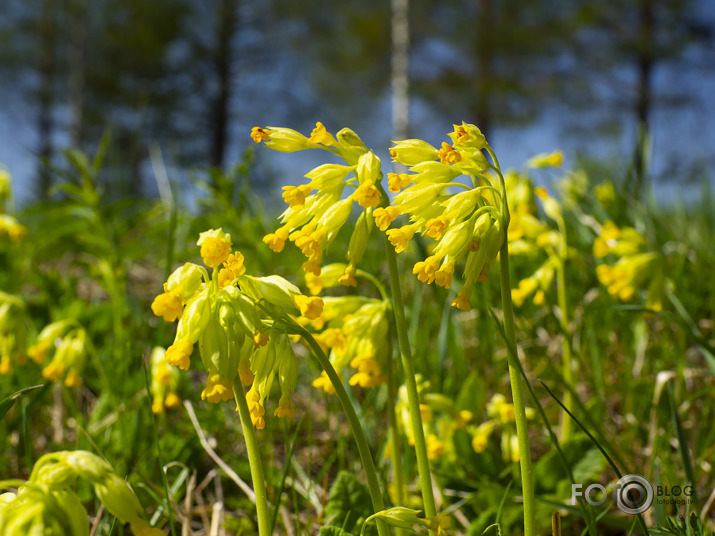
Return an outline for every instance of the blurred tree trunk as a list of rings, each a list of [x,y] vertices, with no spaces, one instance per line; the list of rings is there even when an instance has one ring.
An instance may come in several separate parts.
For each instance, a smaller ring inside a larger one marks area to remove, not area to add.
[[[476,125],[485,136],[489,136],[493,115],[490,108],[491,74],[492,67],[491,62],[490,43],[492,42],[491,29],[493,23],[492,18],[491,0],[477,0],[477,15],[478,19],[476,33],[476,48],[475,52],[476,66],[476,93],[471,112]]]
[[[52,139],[54,128],[53,110],[54,106],[54,69],[55,65],[54,46],[54,0],[43,0],[40,11],[40,17],[38,23],[39,46],[38,65],[39,82],[38,99],[38,151],[40,159],[38,171],[39,179],[39,194],[42,199],[47,199],[52,183],[52,178],[46,164],[53,156],[53,144]]]
[[[637,93],[635,107],[637,126],[637,135],[634,153],[634,165],[635,193],[639,194],[644,186],[646,169],[645,154],[650,135],[649,120],[652,104],[652,94],[651,81],[654,64],[653,49],[655,45],[654,30],[654,9],[653,0],[640,0],[638,8],[638,22],[639,26],[637,41]]]
[[[218,17],[218,40],[213,63],[217,81],[217,92],[210,105],[212,118],[211,125],[211,142],[210,157],[212,167],[223,168],[226,145],[228,140],[229,108],[232,96],[232,86],[231,81],[233,57],[232,41],[238,28],[238,0],[221,0],[217,3]]]
[[[87,5],[87,0],[74,0],[70,5],[71,29],[69,59],[69,102],[70,118],[69,131],[71,146],[80,147],[82,143],[82,127],[83,117],[84,75]]]
[[[392,64],[391,68],[392,88],[392,122],[393,140],[402,140],[408,138],[409,124],[409,30],[409,0],[392,0]]]

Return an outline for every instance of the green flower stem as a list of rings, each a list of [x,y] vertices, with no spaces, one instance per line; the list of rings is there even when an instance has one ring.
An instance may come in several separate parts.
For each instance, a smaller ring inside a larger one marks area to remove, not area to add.
[[[251,472],[256,502],[259,536],[270,536],[271,532],[271,516],[269,510],[264,476],[260,453],[255,431],[252,423],[244,390],[238,378],[234,380],[233,389],[239,415],[243,431]]]
[[[556,265],[558,303],[561,313],[561,318],[560,320],[563,333],[562,354],[562,374],[564,382],[570,387],[573,387],[571,343],[569,329],[569,317],[568,315],[564,265],[561,259]],[[562,414],[561,441],[564,442],[569,439],[572,429],[572,421],[565,411]],[[565,406],[570,409],[573,405],[572,393],[568,388],[564,394],[563,402]]]
[[[404,307],[395,251],[385,235],[386,256],[388,264],[395,322],[401,354],[407,392],[411,425],[415,443],[415,449],[422,493],[425,516],[431,518],[437,515],[432,486],[432,482],[423,427],[413,359],[409,341],[404,313]]]
[[[377,474],[368,443],[358,417],[354,409],[347,393],[337,373],[323,350],[310,332],[295,324],[295,328],[308,344],[331,382],[345,414],[357,445],[361,460],[367,477],[368,487],[375,512],[379,512],[385,509],[383,498]],[[380,536],[389,536],[388,531],[384,521],[378,520],[377,527]]]
[[[393,353],[391,344],[386,362],[386,370],[388,394],[388,418],[391,434],[393,471],[395,490],[395,498],[396,504],[400,506],[405,504],[405,491],[402,461],[402,447],[401,434],[398,427],[395,409],[397,397],[397,393],[392,360]],[[404,530],[398,529],[397,534],[403,534]]]
[[[520,369],[520,363],[514,361],[517,357],[509,267],[508,254],[508,240],[505,239],[500,252],[501,274],[501,292],[504,321],[504,328],[507,341],[514,351],[507,353],[515,416],[521,472],[524,516],[524,536],[535,536],[535,510],[534,487],[532,475],[532,467],[525,407]]]

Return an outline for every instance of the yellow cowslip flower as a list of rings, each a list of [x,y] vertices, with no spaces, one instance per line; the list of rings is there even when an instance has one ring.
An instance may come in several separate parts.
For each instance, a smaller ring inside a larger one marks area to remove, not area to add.
[[[419,224],[411,224],[395,229],[391,229],[387,231],[387,236],[390,242],[395,248],[396,252],[399,253],[405,250],[408,243],[412,238],[419,227]]]
[[[274,232],[266,235],[262,240],[275,252],[283,251],[286,240],[293,242],[308,259],[302,266],[304,271],[319,277],[324,253],[335,238],[340,229],[348,221],[354,202],[363,209],[363,215],[369,215],[372,209],[379,206],[382,200],[382,192],[379,185],[382,175],[379,158],[367,148],[357,135],[349,129],[343,129],[334,136],[327,131],[322,123],[317,123],[309,139],[289,129],[267,128],[269,138],[266,147],[281,150],[299,150],[313,148],[326,150],[342,158],[348,165],[324,164],[315,168],[305,175],[311,181],[306,184],[284,187],[284,198],[291,206],[280,216],[282,226]],[[353,274],[354,268],[361,258],[360,254],[349,255],[343,284],[351,285],[355,282]],[[300,140],[299,143],[277,145],[274,139],[280,132],[283,139]],[[356,238],[354,233],[351,241],[360,247],[363,237]],[[346,186],[350,193],[344,197]],[[366,229],[359,230],[359,225],[355,230],[360,233]],[[358,246],[354,251],[359,252]]]
[[[375,223],[381,231],[385,231],[389,228],[392,223],[399,215],[399,209],[393,206],[389,206],[385,208],[376,208],[373,212],[373,216],[375,220]]]
[[[212,374],[207,377],[207,383],[206,388],[202,391],[201,396],[202,400],[205,400],[210,403],[218,403],[222,401],[227,401],[234,398],[232,383],[228,379],[224,378],[219,374]]]
[[[172,322],[177,320],[181,315],[183,311],[183,303],[180,295],[173,292],[166,292],[156,296],[151,306],[152,311],[156,316],[160,316],[167,322]]]
[[[216,268],[226,261],[231,251],[231,239],[230,235],[225,233],[220,228],[215,230],[213,229],[201,233],[197,243],[201,248],[200,252],[203,260],[206,265],[212,268]]]
[[[468,124],[463,122],[462,125],[453,125],[454,131],[448,135],[452,140],[454,145],[461,149],[465,149],[480,150],[486,147],[486,139],[478,127],[472,124]]]
[[[404,188],[410,185],[412,181],[412,177],[405,173],[398,174],[394,173],[387,173],[388,181],[388,188],[390,192],[397,193]]]
[[[296,295],[294,299],[296,304],[300,310],[302,316],[304,316],[309,319],[314,319],[320,316],[323,310],[323,300],[317,296],[309,297],[301,295]]]
[[[465,260],[464,280],[467,287],[476,281],[485,282],[488,271],[504,240],[508,215],[502,206],[505,193],[501,181],[497,190],[491,183],[495,178],[488,169],[499,172],[496,162],[490,164],[482,150],[491,150],[479,129],[471,124],[454,125],[455,131],[449,135],[453,143],[442,142],[440,149],[420,140],[407,140],[398,143],[390,150],[395,161],[410,166],[410,175],[404,175],[413,183],[394,198],[394,205],[400,214],[408,214],[411,224],[387,230],[387,237],[398,253],[402,251],[417,232],[436,241],[429,257],[416,263],[412,271],[419,280],[429,284],[434,282],[446,288],[450,288],[455,266]],[[471,291],[466,287],[453,301],[453,305],[463,310],[470,310]],[[456,180],[464,176],[471,182],[472,187]],[[455,186],[460,189],[457,193],[450,193]]]
[[[267,244],[273,252],[280,252],[284,249],[285,241],[289,238],[289,234],[288,230],[284,228],[279,228],[275,233],[271,233],[267,235],[263,238],[263,242]]]
[[[445,216],[440,216],[438,217],[429,219],[425,225],[427,235],[435,240],[439,240],[450,225],[450,219]]]
[[[438,153],[438,157],[442,164],[447,164],[451,165],[460,162],[461,158],[459,151],[455,150],[452,146],[445,142],[443,142],[440,150]]]
[[[316,126],[311,133],[310,140],[313,143],[319,143],[328,146],[333,146],[337,144],[337,142],[334,136],[326,130],[325,126],[320,122],[316,122]]]
[[[287,186],[283,187],[284,192],[283,192],[282,196],[285,202],[293,209],[302,208],[305,204],[306,197],[310,195],[312,188],[310,184],[306,185],[302,185],[297,187],[291,186]]]
[[[372,181],[366,181],[359,186],[355,192],[354,197],[355,201],[363,208],[377,207],[380,203],[381,195],[378,189],[377,189]]]
[[[250,136],[255,143],[259,143],[262,141],[266,141],[270,139],[269,132],[268,130],[257,127],[253,127]]]

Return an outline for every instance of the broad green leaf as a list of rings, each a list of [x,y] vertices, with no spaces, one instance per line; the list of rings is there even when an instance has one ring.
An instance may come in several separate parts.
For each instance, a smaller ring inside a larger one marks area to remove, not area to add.
[[[364,522],[373,512],[372,503],[368,489],[354,475],[342,470],[330,490],[328,501],[324,510],[325,518],[334,526],[341,527],[353,534],[358,534]],[[365,529],[364,534],[375,534],[376,530],[372,524]]]

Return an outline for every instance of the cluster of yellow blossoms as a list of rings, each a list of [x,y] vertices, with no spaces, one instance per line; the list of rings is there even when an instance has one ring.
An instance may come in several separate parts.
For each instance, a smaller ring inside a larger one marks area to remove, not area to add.
[[[0,291],[0,375],[10,374],[13,370],[14,364],[24,364],[27,333],[24,301],[17,297]]]
[[[558,265],[566,261],[570,253],[566,242],[565,225],[561,206],[557,200],[550,196],[544,188],[534,188],[527,177],[513,173],[506,178],[507,190],[512,214],[511,223],[508,230],[509,250],[510,255],[522,255],[533,256],[544,250],[548,255],[541,265],[529,276],[519,281],[518,287],[511,290],[512,301],[516,307],[520,307],[528,297],[532,297],[534,305],[542,305],[545,301],[546,293],[551,285]],[[557,229],[552,228],[536,216],[536,207],[534,197],[540,200],[546,216],[557,224]]]
[[[375,210],[374,216],[379,229],[387,231],[387,236],[398,253],[405,250],[408,242],[418,232],[435,240],[431,255],[415,264],[413,271],[420,281],[450,289],[455,266],[465,259],[464,283],[452,305],[466,311],[471,309],[471,289],[473,281],[486,282],[489,269],[505,239],[505,209],[502,205],[504,194],[500,180],[497,189],[491,184],[501,172],[492,151],[480,130],[474,125],[464,123],[454,126],[455,131],[449,134],[453,144],[443,142],[440,150],[422,140],[412,139],[396,143],[389,151],[394,161],[407,166],[412,174],[388,174],[388,188],[396,194],[393,206]],[[411,224],[387,230],[401,213],[409,216]],[[451,187],[465,190],[454,194],[448,193]],[[464,184],[457,179],[467,176],[471,184]],[[489,162],[484,153],[485,149],[491,155],[493,163]]]
[[[168,321],[179,320],[174,342],[166,351],[164,358],[169,364],[187,371],[194,346],[198,342],[202,361],[208,373],[206,387],[200,396],[211,404],[234,398],[234,380],[238,377],[244,386],[251,386],[246,396],[254,426],[261,430],[265,425],[263,403],[270,390],[274,377],[278,375],[282,395],[274,415],[287,418],[294,414],[290,394],[294,390],[297,377],[297,360],[285,330],[279,321],[289,311],[299,311],[302,316],[311,319],[319,317],[323,309],[322,298],[303,296],[297,287],[279,276],[255,277],[246,274],[243,255],[239,252],[232,252],[231,236],[218,229],[201,233],[198,243],[204,264],[213,269],[211,277],[204,267],[189,263],[175,270],[164,285],[164,292],[156,297],[152,305],[152,312]]]
[[[48,357],[48,353],[54,349],[54,353],[48,364],[44,366],[42,373],[43,377],[51,381],[56,381],[64,376],[64,384],[69,387],[78,387],[81,383],[81,374],[87,358],[89,345],[86,332],[75,320],[67,319],[49,324],[44,327],[37,337],[36,343],[27,350],[27,355],[38,364],[46,363]]]
[[[475,424],[473,412],[466,410],[460,410],[453,400],[441,394],[429,392],[430,384],[418,378],[418,386],[421,401],[420,409],[427,446],[427,453],[430,460],[445,458],[451,461],[456,459],[457,453],[454,441],[455,433],[461,429],[471,436],[471,446],[475,452],[480,453],[487,449],[491,437],[496,430],[501,430],[501,450],[504,461],[519,462],[519,456],[515,426],[514,406],[501,394],[495,394],[487,404],[487,420],[479,424]],[[414,444],[405,385],[399,388],[396,410],[399,423],[410,445]],[[531,408],[527,408],[527,418],[531,418],[535,415]]]
[[[611,256],[618,258],[614,265],[605,263],[599,264],[596,268],[597,278],[608,289],[608,293],[624,301],[630,301],[639,289],[647,289],[646,307],[658,311],[662,310],[662,301],[665,293],[666,281],[663,269],[663,256],[652,249],[645,236],[632,227],[619,228],[613,221],[607,221],[602,227],[600,236],[596,237],[593,246],[593,252],[596,259]]]
[[[390,304],[386,301],[355,296],[327,297],[323,299],[324,304],[323,313],[318,317],[312,320],[303,319],[302,324],[309,324],[320,333],[316,334],[315,338],[325,351],[329,351],[329,360],[339,374],[347,365],[358,371],[349,378],[349,384],[353,386],[358,385],[363,388],[370,388],[385,384],[385,379],[380,364],[388,358],[389,341],[388,334]],[[345,271],[345,264],[333,263],[323,267],[321,275],[317,276],[311,273],[306,273],[306,284],[312,294],[319,294],[323,289],[338,286],[340,277]],[[334,389],[325,372],[313,382],[313,386],[329,394],[334,394]]]
[[[283,198],[289,206],[280,217],[282,225],[276,231],[265,236],[263,240],[275,252],[283,251],[286,240],[293,242],[308,259],[301,267],[307,272],[320,275],[323,255],[349,217],[355,202],[362,208],[362,212],[353,230],[346,255],[348,263],[339,283],[348,286],[356,286],[356,266],[363,256],[372,226],[371,211],[381,203],[381,190],[379,186],[382,176],[379,158],[372,153],[352,130],[344,128],[335,135],[328,132],[319,121],[309,138],[292,129],[273,127],[254,127],[250,136],[256,143],[265,142],[266,147],[283,152],[292,152],[307,149],[323,149],[343,159],[346,165],[324,164],[315,168],[304,176],[311,180],[303,185],[283,187]],[[351,192],[342,199],[346,186]]]
[[[15,493],[11,492],[0,494],[0,536],[34,535],[53,536],[89,536],[90,531],[88,514],[75,490],[77,478],[82,478],[92,485],[99,501],[122,523],[128,523],[135,536],[164,536],[164,531],[151,527],[144,517],[144,511],[138,498],[129,486],[108,463],[92,453],[84,451],[64,451],[44,455],[36,463],[28,481],[24,482]],[[17,486],[15,480],[8,486]]]

